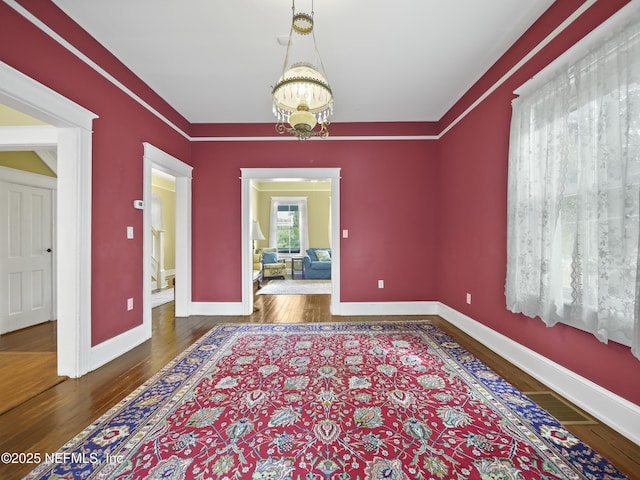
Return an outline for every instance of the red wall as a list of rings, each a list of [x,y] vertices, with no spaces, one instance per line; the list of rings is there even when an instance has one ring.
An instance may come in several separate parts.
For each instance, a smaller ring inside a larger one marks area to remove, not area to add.
[[[507,174],[509,133],[512,91],[627,2],[626,1],[599,2],[575,22],[573,26],[527,64],[522,70],[485,100],[439,141],[438,178],[439,195],[438,222],[437,296],[440,301],[631,401],[640,405],[640,383],[628,380],[640,377],[640,362],[630,354],[630,348],[611,342],[607,345],[601,343],[592,335],[561,324],[549,329],[540,320],[510,313],[505,307]],[[445,118],[443,123],[448,123],[477,98],[532,47],[582,2],[555,2],[553,7],[465,97]],[[466,292],[472,293],[472,305],[466,305]]]
[[[133,200],[143,198],[143,177],[142,168],[143,142],[148,142],[189,163],[190,146],[188,141],[42,32],[4,3],[0,1],[0,60],[61,94],[98,115],[93,125],[92,246],[92,344],[96,345],[142,323],[142,212],[133,208]],[[108,67],[110,73],[125,82],[154,107],[177,124],[187,128],[187,122],[82,30],[75,25],[50,2],[22,2],[47,24],[60,30],[68,40],[76,42],[91,58]],[[134,227],[135,236],[133,240],[126,240],[126,228],[129,224]],[[134,297],[134,310],[126,312],[126,299]]]
[[[0,59],[100,116],[94,123],[93,147],[92,340],[94,345],[141,324],[141,309],[125,312],[126,298],[133,297],[142,305],[142,214],[132,208],[132,200],[142,198],[142,142],[148,142],[194,166],[193,196],[193,300],[199,302],[238,302],[241,298],[240,209],[240,167],[341,167],[341,228],[349,230],[349,239],[341,239],[341,301],[356,302],[439,300],[639,405],[640,385],[628,379],[640,377],[640,362],[632,357],[627,346],[601,344],[591,335],[560,325],[548,330],[540,321],[509,313],[505,308],[504,291],[506,248],[506,181],[511,92],[624,4],[623,0],[596,1],[595,6],[438,141],[406,141],[196,142],[192,144],[0,1]],[[195,136],[206,135],[210,127],[191,125],[50,2],[21,0],[21,4],[114,75],[182,130]],[[555,27],[584,2],[580,0],[563,0],[552,7],[439,123],[443,129]],[[366,133],[387,134],[389,128],[401,128],[406,134],[427,135],[435,133],[434,124],[376,125],[335,125],[331,132],[358,135]],[[125,239],[125,226],[134,225],[136,239]],[[472,293],[473,304],[465,304],[465,293]],[[377,279],[385,279],[385,289],[377,289]],[[251,137],[257,129],[245,127]]]
[[[193,144],[192,157],[194,169],[193,190],[193,300],[199,302],[236,302],[241,300],[240,168],[341,168],[341,229],[349,229],[349,239],[341,239],[341,300],[347,302],[435,300],[435,278],[428,273],[434,270],[436,236],[433,231],[435,195],[436,141],[347,141],[313,140],[305,142],[197,142]],[[385,289],[377,289],[377,279],[385,279]]]

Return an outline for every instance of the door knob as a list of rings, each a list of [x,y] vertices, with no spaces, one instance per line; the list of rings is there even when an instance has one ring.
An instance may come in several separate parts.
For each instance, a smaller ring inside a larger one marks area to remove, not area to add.
[[[47,253],[51,253],[52,251],[52,249],[51,248],[47,248],[46,251]]]

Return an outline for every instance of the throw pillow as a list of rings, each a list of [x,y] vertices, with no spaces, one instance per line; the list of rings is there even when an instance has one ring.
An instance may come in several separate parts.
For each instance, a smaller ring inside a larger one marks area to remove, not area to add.
[[[316,250],[316,255],[319,261],[331,261],[331,257],[328,251],[326,250]]]
[[[278,263],[278,256],[277,252],[264,252],[263,255],[263,263],[267,264],[271,264]]]

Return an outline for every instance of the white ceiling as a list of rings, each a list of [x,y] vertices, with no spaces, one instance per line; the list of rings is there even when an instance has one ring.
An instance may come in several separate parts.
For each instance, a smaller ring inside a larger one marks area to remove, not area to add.
[[[315,35],[327,76],[334,94],[335,108],[331,122],[437,121],[551,4],[552,0],[315,0]],[[281,75],[286,48],[278,44],[277,37],[289,35],[292,12],[290,0],[52,0],[192,123],[261,123],[274,121],[271,111],[271,88]],[[296,11],[311,12],[311,0],[296,0]]]

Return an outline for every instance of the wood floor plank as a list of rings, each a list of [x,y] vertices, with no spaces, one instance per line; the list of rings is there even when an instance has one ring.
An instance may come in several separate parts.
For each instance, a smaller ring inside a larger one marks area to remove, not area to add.
[[[57,375],[57,354],[52,352],[18,352],[0,351],[0,390],[2,394],[0,398],[0,415],[21,404],[33,397],[35,393],[42,392],[67,379]]]
[[[144,382],[216,324],[225,323],[307,323],[357,321],[394,321],[410,319],[429,319],[516,387],[524,391],[549,391],[548,387],[525,373],[441,318],[434,316],[407,317],[379,316],[337,317],[330,314],[330,295],[289,296],[285,295],[258,295],[255,301],[257,309],[251,316],[225,317],[195,316],[175,319],[173,302],[153,309],[153,338],[97,370],[77,379],[68,379],[40,393],[0,416],[0,452],[26,452],[53,453],[82,430]],[[603,424],[566,426],[574,433],[607,458],[632,479],[640,479],[640,447]],[[42,337],[49,337],[48,341],[38,338],[37,330],[16,335],[0,336],[0,351],[12,351],[12,342],[17,351],[33,347],[45,351],[55,351],[55,332],[50,325],[44,325]],[[32,464],[14,465],[0,465],[0,480],[20,479],[36,466]]]

